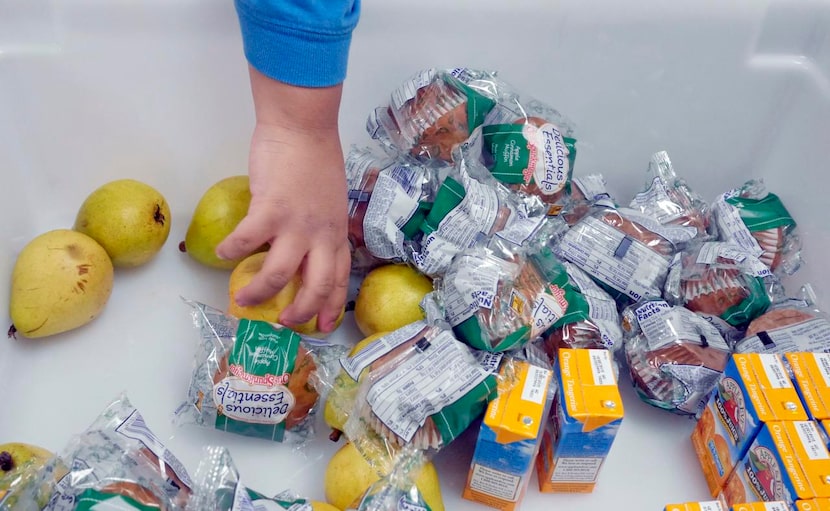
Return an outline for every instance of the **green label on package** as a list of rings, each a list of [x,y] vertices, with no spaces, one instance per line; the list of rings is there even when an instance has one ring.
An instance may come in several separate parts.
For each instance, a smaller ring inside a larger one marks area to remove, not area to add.
[[[535,184],[543,195],[555,194],[565,188],[571,176],[576,154],[575,139],[564,137],[555,125],[548,123],[539,127],[529,123],[521,124],[501,124],[486,126],[482,129],[484,146],[492,156],[492,161],[488,166],[492,175],[498,180],[508,184]]]
[[[464,186],[453,178],[449,177],[444,180],[438,191],[433,205],[423,222],[421,226],[421,231],[426,235],[436,230],[441,221],[456,207],[460,204],[466,194]]]
[[[104,493],[91,489],[87,489],[77,497],[75,505],[75,511],[94,511],[98,510],[119,511],[158,511],[158,506],[143,505],[131,497],[114,493]]]
[[[265,322],[241,319],[239,323],[236,340],[228,358],[227,373],[219,380],[214,379],[213,398],[218,411],[214,427],[220,430],[261,438],[282,441],[285,428],[284,420],[294,406],[295,398],[287,387],[288,380],[294,368],[301,336],[288,329],[278,329]]]
[[[483,95],[471,87],[457,79],[452,77],[448,77],[448,81],[455,87],[462,91],[466,95],[467,101],[467,114],[468,128],[470,133],[484,122],[485,117],[492,110],[496,103],[494,100]]]
[[[787,210],[777,195],[770,193],[761,199],[744,198],[739,196],[728,197],[725,201],[738,209],[740,216],[744,223],[750,231],[758,231],[783,227],[795,227],[796,223]]]

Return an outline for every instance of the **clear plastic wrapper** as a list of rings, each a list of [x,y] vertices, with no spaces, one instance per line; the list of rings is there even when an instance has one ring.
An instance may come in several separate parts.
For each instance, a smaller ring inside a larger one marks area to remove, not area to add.
[[[289,490],[270,498],[246,487],[242,482],[238,471],[228,450],[223,447],[209,446],[204,448],[202,458],[195,475],[195,489],[187,507],[187,511],[261,511],[265,510],[306,511],[314,511],[310,503]]]
[[[384,263],[404,261],[408,259],[405,245],[418,233],[418,229],[431,205],[438,186],[438,170],[419,164],[415,160],[395,159],[378,154],[370,149],[353,147],[345,160],[349,203],[349,240],[352,253],[352,269],[356,272],[364,272]]]
[[[431,68],[417,72],[392,92],[389,103],[374,110],[367,121],[367,130],[372,138],[377,140],[388,150],[413,156],[423,160],[434,159],[451,162],[453,148],[466,140],[475,128],[481,125],[496,103],[499,85],[493,73],[462,68],[447,70]]]
[[[113,508],[113,509],[166,510],[184,509],[192,493],[194,485],[183,465],[149,429],[137,409],[122,395],[112,402],[86,431],[74,437],[61,455],[62,462],[69,470],[57,483],[45,510],[59,511]]]
[[[652,155],[648,168],[646,186],[642,191],[635,195],[630,203],[630,207],[654,218],[661,224],[687,228],[690,238],[705,240],[714,237],[710,234],[711,214],[708,204],[690,188],[686,181],[678,176],[670,160],[667,152],[661,151]]]
[[[713,210],[717,223],[720,239],[726,241],[731,241],[758,258],[774,272],[782,272],[788,275],[795,273],[801,265],[801,243],[796,231],[796,223],[777,195],[769,192],[761,180],[749,180],[741,187],[729,191],[718,197],[713,204]]]
[[[593,211],[567,230],[554,248],[557,255],[579,267],[607,289],[618,299],[638,300],[662,297],[662,291],[672,258],[677,249],[677,244],[688,240],[686,228],[662,225],[654,219],[628,208],[594,207]]]
[[[607,182],[602,174],[588,174],[580,176],[576,176],[572,178],[570,196],[561,213],[562,216],[569,225],[573,225],[586,216],[591,210],[593,206],[600,205],[614,207],[618,206],[609,192],[607,188]]]
[[[812,290],[809,285],[802,288],[802,297],[775,301],[768,311],[749,323],[743,339],[737,342],[734,348],[735,353],[770,353],[781,354],[791,352],[830,352],[830,316],[816,307]]]
[[[716,328],[702,317],[680,306],[672,306],[663,300],[644,301],[627,308],[623,314],[623,326],[627,334],[624,343],[625,357],[634,386],[642,400],[654,406],[677,414],[696,416],[701,412],[725,368],[731,352],[727,343]]]
[[[45,508],[51,497],[57,481],[67,473],[66,467],[58,456],[52,456],[47,460],[30,462],[9,474],[4,474],[0,479],[0,487],[4,488],[0,493],[0,511],[40,511]]]
[[[391,333],[373,349],[359,353],[343,366],[360,382],[354,408],[345,425],[346,436],[368,460],[389,460],[400,447],[408,446],[423,450],[439,450],[459,435],[477,418],[483,413],[489,400],[495,397],[497,374],[502,355],[474,351],[456,339],[451,330],[421,322],[417,322]],[[360,377],[363,368],[368,370]]]
[[[765,264],[736,245],[728,242],[704,242],[691,245],[678,255],[672,265],[665,285],[665,298],[674,305],[681,305],[708,318],[721,332],[730,343],[736,341],[735,336],[740,335],[748,323],[766,311],[770,305],[774,286],[778,285],[776,279]]]
[[[512,88],[504,84],[499,102],[484,122],[483,126],[475,130],[463,145],[461,154],[469,166],[476,169],[475,175],[479,180],[493,179],[517,194],[536,197],[551,209],[552,214],[558,213],[571,192],[571,181],[576,155],[576,139],[572,137],[572,124],[554,109],[530,98],[521,98],[512,92]]]
[[[278,324],[236,318],[204,304],[188,301],[192,308],[194,322],[200,333],[187,399],[174,411],[177,424],[194,424],[232,433],[280,442],[303,443],[314,434],[314,420],[321,402],[321,396],[330,388],[337,369],[337,362],[345,347],[306,337]]]
[[[415,484],[416,475],[427,462],[424,454],[416,449],[409,448],[401,450],[397,453],[391,469],[387,475],[374,483],[352,504],[344,511],[432,511]]]
[[[461,164],[454,168],[452,173],[444,179],[438,190],[432,207],[419,228],[420,234],[411,254],[412,262],[419,271],[432,277],[442,275],[449,267],[450,263],[457,253],[475,246],[486,246],[496,237],[515,246],[521,246],[531,239],[542,224],[545,218],[544,210],[534,207],[532,203],[516,199],[506,188],[493,186],[481,182],[470,175],[465,165]]]
[[[562,265],[562,271],[567,277],[567,283],[563,285],[567,307],[566,313],[554,323],[545,336],[546,348],[553,357],[560,348],[587,349],[606,349],[617,352],[623,344],[623,333],[620,324],[620,318],[615,300],[592,280],[587,274],[571,263],[565,261]]]

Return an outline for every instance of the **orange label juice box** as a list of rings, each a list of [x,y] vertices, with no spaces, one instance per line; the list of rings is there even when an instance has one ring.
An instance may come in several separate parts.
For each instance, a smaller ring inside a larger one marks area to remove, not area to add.
[[[593,491],[602,465],[609,452],[624,415],[623,405],[617,384],[611,353],[606,350],[572,349],[559,349],[556,373],[559,388],[542,438],[541,450],[537,458],[537,474],[541,492],[589,493]]]
[[[792,371],[797,390],[807,411],[809,418],[817,420],[825,420],[830,419],[830,353],[811,353],[802,352],[798,353],[788,353],[784,356]]]
[[[553,399],[553,393],[549,392],[554,371],[521,361],[503,365],[497,398],[489,403],[479,433],[463,497],[503,511],[512,511],[517,509],[525,493],[531,477],[534,461],[539,449],[539,439]]]
[[[781,501],[774,501],[770,502],[758,502],[744,503],[733,505],[730,509],[730,511],[792,511],[792,508],[789,503]]]
[[[800,500],[796,502],[796,511],[830,511],[830,499],[826,499],[818,498],[819,499]]]
[[[664,509],[664,511],[729,511],[725,504],[720,501],[708,501],[706,502],[693,502],[682,504],[673,504],[667,505]]]
[[[736,467],[723,490],[725,499],[728,503],[762,501],[784,501],[793,505],[797,499],[830,498],[830,454],[814,421],[793,421],[789,422],[771,422],[764,424],[742,460]]]
[[[737,462],[743,458],[763,423],[784,420],[807,420],[807,414],[793,385],[779,355],[771,354],[734,354],[728,362],[723,375],[702,413],[692,434],[691,439],[712,496],[718,495]]]

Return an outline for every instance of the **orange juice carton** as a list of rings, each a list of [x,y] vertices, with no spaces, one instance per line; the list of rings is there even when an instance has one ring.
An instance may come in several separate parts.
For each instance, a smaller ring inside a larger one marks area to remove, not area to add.
[[[791,369],[796,388],[808,413],[810,419],[822,421],[830,419],[830,353],[795,352],[784,354],[785,358]]]
[[[709,399],[692,434],[691,439],[712,496],[719,494],[736,464],[742,459],[763,424],[772,421],[807,420],[807,414],[779,354],[733,354],[728,362],[723,375]]]
[[[592,492],[596,484],[602,464],[608,455],[623,418],[624,412],[611,353],[601,349],[560,349],[555,370],[559,387],[543,435],[540,453],[537,457],[537,474],[541,492],[584,493]]]
[[[736,504],[729,508],[730,511],[792,511],[793,509],[789,503],[782,501],[772,501],[770,502],[753,502]]]
[[[796,511],[830,511],[830,499],[824,498],[816,498],[818,499],[800,500],[796,502]]]
[[[463,494],[464,498],[504,511],[512,511],[518,508],[529,484],[535,459],[540,447],[540,439],[544,423],[549,413],[554,394],[550,387],[555,384],[552,370],[516,360],[511,364],[503,364],[497,398],[489,403],[480,430]]]
[[[670,504],[664,507],[664,511],[730,511],[724,502],[717,500],[716,501],[696,502],[692,502],[681,504]]]
[[[830,497],[830,454],[820,434],[817,423],[813,421],[788,421],[784,422],[770,422],[763,425],[744,457],[736,467],[723,490],[723,496],[728,503],[763,501],[784,501],[793,505],[796,501]]]

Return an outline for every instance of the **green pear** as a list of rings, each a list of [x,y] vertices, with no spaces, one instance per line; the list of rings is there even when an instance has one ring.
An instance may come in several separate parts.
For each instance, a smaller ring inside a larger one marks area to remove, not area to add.
[[[87,235],[94,239],[106,250],[116,267],[134,267],[145,263],[155,256],[167,240],[170,231],[171,215],[169,207],[164,197],[153,187],[133,179],[122,179],[105,184],[90,194],[79,209],[75,222],[74,229]]]
[[[195,260],[209,267],[221,269],[233,269],[244,257],[233,260],[224,260],[217,257],[215,253],[216,248],[236,227],[247,214],[251,199],[248,175],[239,175],[226,178],[216,183],[206,191],[196,206],[181,249],[186,252]]]
[[[13,266],[10,301],[10,315],[13,322],[12,330],[28,338],[39,338],[64,332],[84,325],[99,315],[110,296],[113,284],[113,265],[106,251],[92,238],[76,231],[62,229],[50,231],[35,238],[24,247]]]

